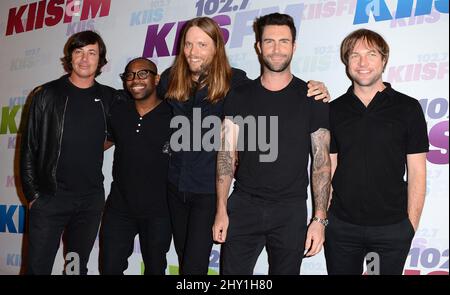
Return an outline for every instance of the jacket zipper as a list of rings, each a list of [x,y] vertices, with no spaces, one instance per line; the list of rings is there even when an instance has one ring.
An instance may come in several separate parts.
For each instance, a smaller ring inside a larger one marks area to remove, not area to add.
[[[54,174],[55,176],[55,185],[56,189],[55,194],[57,190],[57,188],[56,173],[56,172],[58,165],[61,151],[62,141],[64,129],[65,116],[67,107],[68,99],[68,95],[66,98],[62,121],[61,126],[61,133],[60,137],[59,144],[58,156],[56,162]]]

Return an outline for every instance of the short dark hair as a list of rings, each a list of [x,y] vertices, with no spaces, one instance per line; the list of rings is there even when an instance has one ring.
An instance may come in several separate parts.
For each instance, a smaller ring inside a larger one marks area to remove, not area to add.
[[[137,61],[141,60],[146,62],[150,68],[156,72],[158,72],[158,70],[156,64],[152,61],[147,58],[143,57],[137,57],[130,60],[125,67],[124,73],[128,72],[129,69],[131,65],[132,64]]]
[[[367,45],[372,46],[380,53],[385,61],[384,69],[385,69],[389,58],[389,46],[381,35],[373,31],[366,29],[359,29],[349,34],[342,42],[340,52],[342,61],[347,68],[349,61],[349,56],[358,41],[362,41],[367,43]]]
[[[101,74],[101,68],[107,64],[106,53],[106,48],[105,44],[103,40],[99,34],[93,31],[88,30],[73,34],[68,40],[65,45],[64,50],[64,56],[61,60],[63,64],[65,70],[69,73],[71,73],[73,69],[72,64],[72,54],[75,49],[81,48],[85,46],[95,44],[97,43],[99,48],[99,63],[97,68],[96,75],[97,76]]]
[[[256,42],[261,42],[262,37],[265,26],[272,25],[278,25],[280,26],[285,25],[289,27],[291,31],[292,37],[292,42],[295,43],[296,39],[296,29],[293,18],[290,15],[277,13],[267,14],[256,19],[254,23],[254,28],[256,35]]]

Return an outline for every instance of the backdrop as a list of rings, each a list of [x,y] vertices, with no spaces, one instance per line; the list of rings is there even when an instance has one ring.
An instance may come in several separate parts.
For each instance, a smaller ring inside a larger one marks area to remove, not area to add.
[[[108,46],[108,62],[97,81],[118,88],[123,87],[118,75],[132,57],[145,56],[156,62],[160,72],[170,66],[177,51],[175,45],[184,21],[197,16],[211,16],[221,25],[227,43],[226,48],[231,64],[246,71],[249,77],[256,78],[260,69],[254,47],[253,20],[258,16],[273,12],[289,13],[295,20],[298,32],[298,48],[292,63],[293,73],[304,80],[316,79],[325,82],[334,98],[344,93],[350,84],[339,56],[339,44],[347,34],[358,28],[369,28],[381,33],[391,46],[391,56],[383,78],[395,88],[419,100],[427,119],[430,142],[428,157],[427,195],[420,226],[415,236],[405,268],[405,274],[448,274],[449,238],[449,183],[448,179],[449,147],[448,95],[449,91],[449,0],[400,0],[396,1],[370,0],[278,0],[82,0],[51,0],[47,1],[3,0],[0,5],[0,90],[0,274],[18,274],[25,259],[24,243],[27,211],[24,205],[17,171],[19,134],[22,108],[28,94],[36,86],[59,77],[64,73],[60,61],[67,38],[74,33],[88,29],[99,31]],[[322,251],[319,255],[304,260],[301,274],[326,274],[325,260]],[[141,274],[142,261],[137,237],[126,274]],[[109,193],[113,150],[106,152],[104,164],[105,188]],[[215,245],[211,254],[210,274],[218,274],[220,246]],[[168,255],[168,274],[175,274],[179,271],[173,245]],[[90,274],[98,274],[97,264],[99,247],[96,242],[89,261]],[[267,273],[267,256],[262,252],[254,273],[263,274]],[[63,259],[60,248],[53,270],[53,274],[61,274],[63,267]]]

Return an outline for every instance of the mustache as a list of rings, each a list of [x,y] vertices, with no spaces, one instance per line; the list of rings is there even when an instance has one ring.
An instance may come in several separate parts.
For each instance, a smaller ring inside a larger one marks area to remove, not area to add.
[[[282,57],[287,58],[288,56],[289,55],[279,54],[272,54],[267,56],[271,58],[276,57]]]

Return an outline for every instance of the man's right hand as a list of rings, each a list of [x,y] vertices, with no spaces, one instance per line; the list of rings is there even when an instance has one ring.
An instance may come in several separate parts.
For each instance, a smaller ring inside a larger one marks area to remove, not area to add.
[[[332,99],[330,95],[327,88],[323,82],[311,80],[307,83],[308,90],[307,94],[308,98],[313,96],[315,100],[321,100],[324,102],[328,102]]]
[[[224,213],[217,213],[216,215],[214,224],[212,229],[213,233],[213,240],[216,242],[220,243],[224,243],[226,240],[227,232],[229,224],[229,218],[227,212],[222,212]]]

